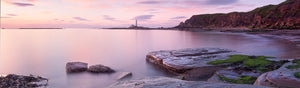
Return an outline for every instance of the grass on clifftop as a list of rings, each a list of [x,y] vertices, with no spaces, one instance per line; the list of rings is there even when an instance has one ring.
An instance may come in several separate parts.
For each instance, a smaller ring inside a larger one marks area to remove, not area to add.
[[[300,59],[299,59],[295,61],[297,65],[289,65],[285,67],[288,69],[295,69],[300,68]]]
[[[220,64],[229,63],[234,63],[243,62],[242,66],[245,66],[256,67],[254,66],[261,67],[271,63],[271,61],[265,59],[268,58],[272,58],[274,57],[261,56],[257,56],[255,57],[257,58],[253,59],[246,55],[231,55],[229,59],[221,60],[219,60],[208,62],[208,64],[216,65]]]
[[[244,84],[253,84],[256,80],[257,78],[256,77],[248,76],[243,76],[239,79],[230,79],[225,77],[219,76],[219,79],[230,83]]]

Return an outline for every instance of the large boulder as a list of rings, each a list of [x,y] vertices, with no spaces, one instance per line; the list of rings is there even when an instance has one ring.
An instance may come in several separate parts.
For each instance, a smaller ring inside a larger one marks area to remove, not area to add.
[[[288,88],[299,88],[300,86],[300,78],[297,78],[295,75],[296,72],[300,72],[299,64],[290,62],[285,64],[277,70],[276,70],[262,74],[256,81],[254,84],[255,85],[269,86],[273,87]],[[292,68],[289,68],[290,67]]]
[[[230,55],[237,54],[237,53],[232,50],[227,49],[215,48],[199,48],[197,49],[192,49],[172,50],[164,50],[151,52],[147,54],[146,59],[149,62],[164,68],[171,72],[175,73],[176,74],[184,74],[186,78],[199,78],[208,77],[212,75],[215,71],[220,69],[224,66],[226,66],[226,64],[218,65],[214,65],[206,64],[211,61],[228,59]]]
[[[114,70],[109,67],[99,64],[95,65],[89,66],[88,70],[89,72],[98,73],[109,73],[116,72]]]
[[[267,88],[269,87],[259,86],[250,85],[242,84],[233,84],[217,83],[201,81],[188,81],[171,78],[165,77],[150,77],[141,79],[135,80],[133,80],[119,81],[115,83],[108,87],[111,88]]]
[[[0,88],[30,88],[39,87],[43,88],[47,86],[48,84],[48,79],[37,76],[30,75],[30,76],[17,75],[13,74],[8,74],[10,75],[0,77]]]
[[[66,65],[66,71],[69,73],[78,72],[82,72],[87,70],[88,66],[88,64],[83,62],[68,62]]]

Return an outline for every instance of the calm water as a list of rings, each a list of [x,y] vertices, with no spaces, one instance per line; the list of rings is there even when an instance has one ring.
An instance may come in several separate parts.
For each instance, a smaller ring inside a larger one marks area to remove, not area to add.
[[[227,48],[249,54],[274,56],[284,58],[291,58],[300,57],[300,48],[298,48],[293,44],[288,43],[287,41],[265,38],[254,35],[211,32],[192,32],[182,31],[160,30],[112,30],[90,29],[64,29],[60,30],[46,29],[41,30],[35,29],[22,30],[16,29],[9,29],[5,30],[1,30],[1,43],[0,74],[7,74],[11,73],[28,75],[30,74],[39,75],[50,79],[49,84],[50,87],[59,87],[82,88],[105,87],[114,82],[115,82],[120,72],[133,72],[133,78],[139,78],[147,76],[170,76],[170,75],[156,69],[150,64],[146,63],[145,56],[149,51],[191,48],[214,47]],[[101,64],[109,66],[118,72],[111,74],[91,74],[86,72],[77,74],[67,74],[65,71],[65,64],[72,61],[80,61],[89,63],[89,65],[97,64]]]

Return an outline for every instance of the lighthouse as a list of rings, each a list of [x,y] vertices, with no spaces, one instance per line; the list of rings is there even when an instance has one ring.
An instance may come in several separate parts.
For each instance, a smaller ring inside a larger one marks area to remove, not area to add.
[[[138,27],[137,20],[136,18],[136,27]]]

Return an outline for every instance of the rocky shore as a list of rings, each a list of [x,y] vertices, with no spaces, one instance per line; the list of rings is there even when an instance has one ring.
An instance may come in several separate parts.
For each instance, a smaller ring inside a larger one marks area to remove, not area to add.
[[[1,76],[0,79],[0,88],[28,88],[43,87],[43,88],[47,86],[48,84],[48,79],[38,76],[34,76],[32,75],[28,76],[18,75],[12,74],[10,74],[6,76]]]
[[[175,87],[186,88],[195,88],[193,87],[202,88],[222,88],[226,87],[235,88],[262,88],[273,87],[292,88],[296,88],[300,86],[300,69],[300,60],[296,59],[283,60],[273,57],[263,56],[259,56],[243,55],[232,50],[219,48],[200,48],[196,49],[167,50],[155,51],[148,53],[146,57],[147,61],[155,66],[159,66],[163,69],[178,75],[178,76],[173,78],[163,77],[151,77],[133,80],[119,81],[111,85],[110,88],[130,87],[139,88],[157,87],[162,88],[171,88]]]
[[[241,84],[231,84],[219,83],[200,81],[187,81],[173,78],[163,77],[148,77],[146,78],[145,78],[133,80],[120,81],[115,83],[108,87],[109,88],[272,88],[270,87],[260,86]]]

